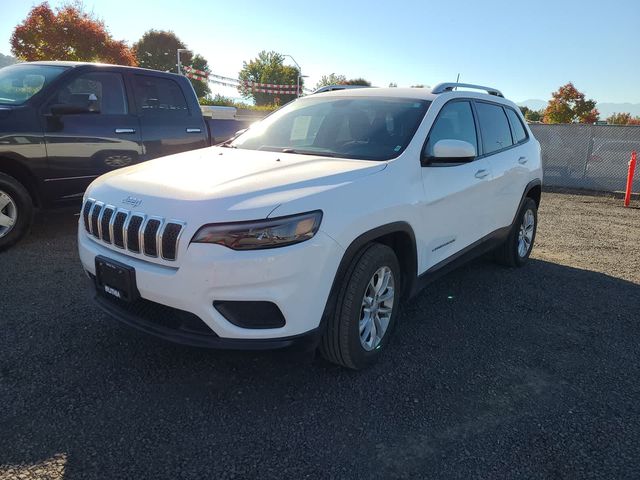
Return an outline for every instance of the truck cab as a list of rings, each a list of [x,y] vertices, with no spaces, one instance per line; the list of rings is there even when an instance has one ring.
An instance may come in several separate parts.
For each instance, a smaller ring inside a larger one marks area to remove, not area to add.
[[[49,207],[80,200],[87,186],[97,177],[112,170],[162,156],[210,146],[212,140],[191,84],[185,76],[131,67],[74,62],[32,62],[14,65],[0,69],[0,251],[14,243],[28,231],[34,207]]]

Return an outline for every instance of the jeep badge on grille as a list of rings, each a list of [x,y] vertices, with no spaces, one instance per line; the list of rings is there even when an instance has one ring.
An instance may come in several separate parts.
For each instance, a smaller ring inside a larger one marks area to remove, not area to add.
[[[142,202],[142,200],[131,196],[129,196],[122,200],[122,204],[126,204],[130,205],[135,208],[139,206]]]

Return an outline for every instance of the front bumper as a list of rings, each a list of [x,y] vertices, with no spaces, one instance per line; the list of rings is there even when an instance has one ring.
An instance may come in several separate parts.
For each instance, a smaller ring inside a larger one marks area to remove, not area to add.
[[[259,349],[281,348],[315,340],[333,281],[340,261],[344,252],[334,240],[320,231],[311,240],[295,245],[275,249],[251,251],[235,251],[219,245],[190,244],[174,268],[131,256],[95,240],[79,228],[78,240],[81,263],[90,276],[95,277],[95,257],[101,255],[133,267],[136,272],[136,281],[141,300],[147,306],[167,307],[173,312],[164,311],[162,320],[143,315],[129,304],[124,304],[98,290],[96,297],[99,306],[110,315],[130,325],[154,335],[183,344],[218,348]],[[265,301],[274,303],[280,310],[285,320],[284,326],[277,328],[243,328],[228,321],[213,305],[213,301]],[[176,323],[179,319],[193,316],[204,324],[206,328],[192,328],[196,323],[186,322],[186,329]]]

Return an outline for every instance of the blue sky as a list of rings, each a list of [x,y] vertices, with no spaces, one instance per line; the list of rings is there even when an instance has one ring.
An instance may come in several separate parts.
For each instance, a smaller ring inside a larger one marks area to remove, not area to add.
[[[264,49],[290,54],[297,59],[310,87],[324,74],[335,72],[351,77],[362,76],[381,87],[395,81],[400,87],[418,83],[433,85],[441,81],[453,81],[460,72],[462,81],[491,85],[500,88],[509,98],[518,101],[534,98],[547,100],[560,84],[572,81],[590,97],[600,102],[640,102],[640,42],[637,38],[640,18],[640,0],[595,1],[549,0],[424,1],[401,1],[389,2],[324,0],[319,2],[285,1],[219,0],[84,0],[85,8],[103,19],[114,37],[133,43],[149,28],[172,29],[193,50],[204,55],[215,73],[235,77],[243,62]],[[34,2],[23,0],[3,1],[0,19],[0,53],[9,53],[9,38],[15,25],[24,18]],[[235,94],[227,89],[220,93]]]

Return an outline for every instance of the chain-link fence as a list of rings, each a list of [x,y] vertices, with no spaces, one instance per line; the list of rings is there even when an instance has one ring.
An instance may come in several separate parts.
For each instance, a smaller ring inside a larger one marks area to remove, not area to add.
[[[630,153],[635,150],[640,156],[640,126],[590,125],[575,124],[557,125],[531,124],[530,127],[534,135],[541,145],[545,185],[605,191],[625,191]],[[640,191],[640,172],[635,173],[633,192]]]

